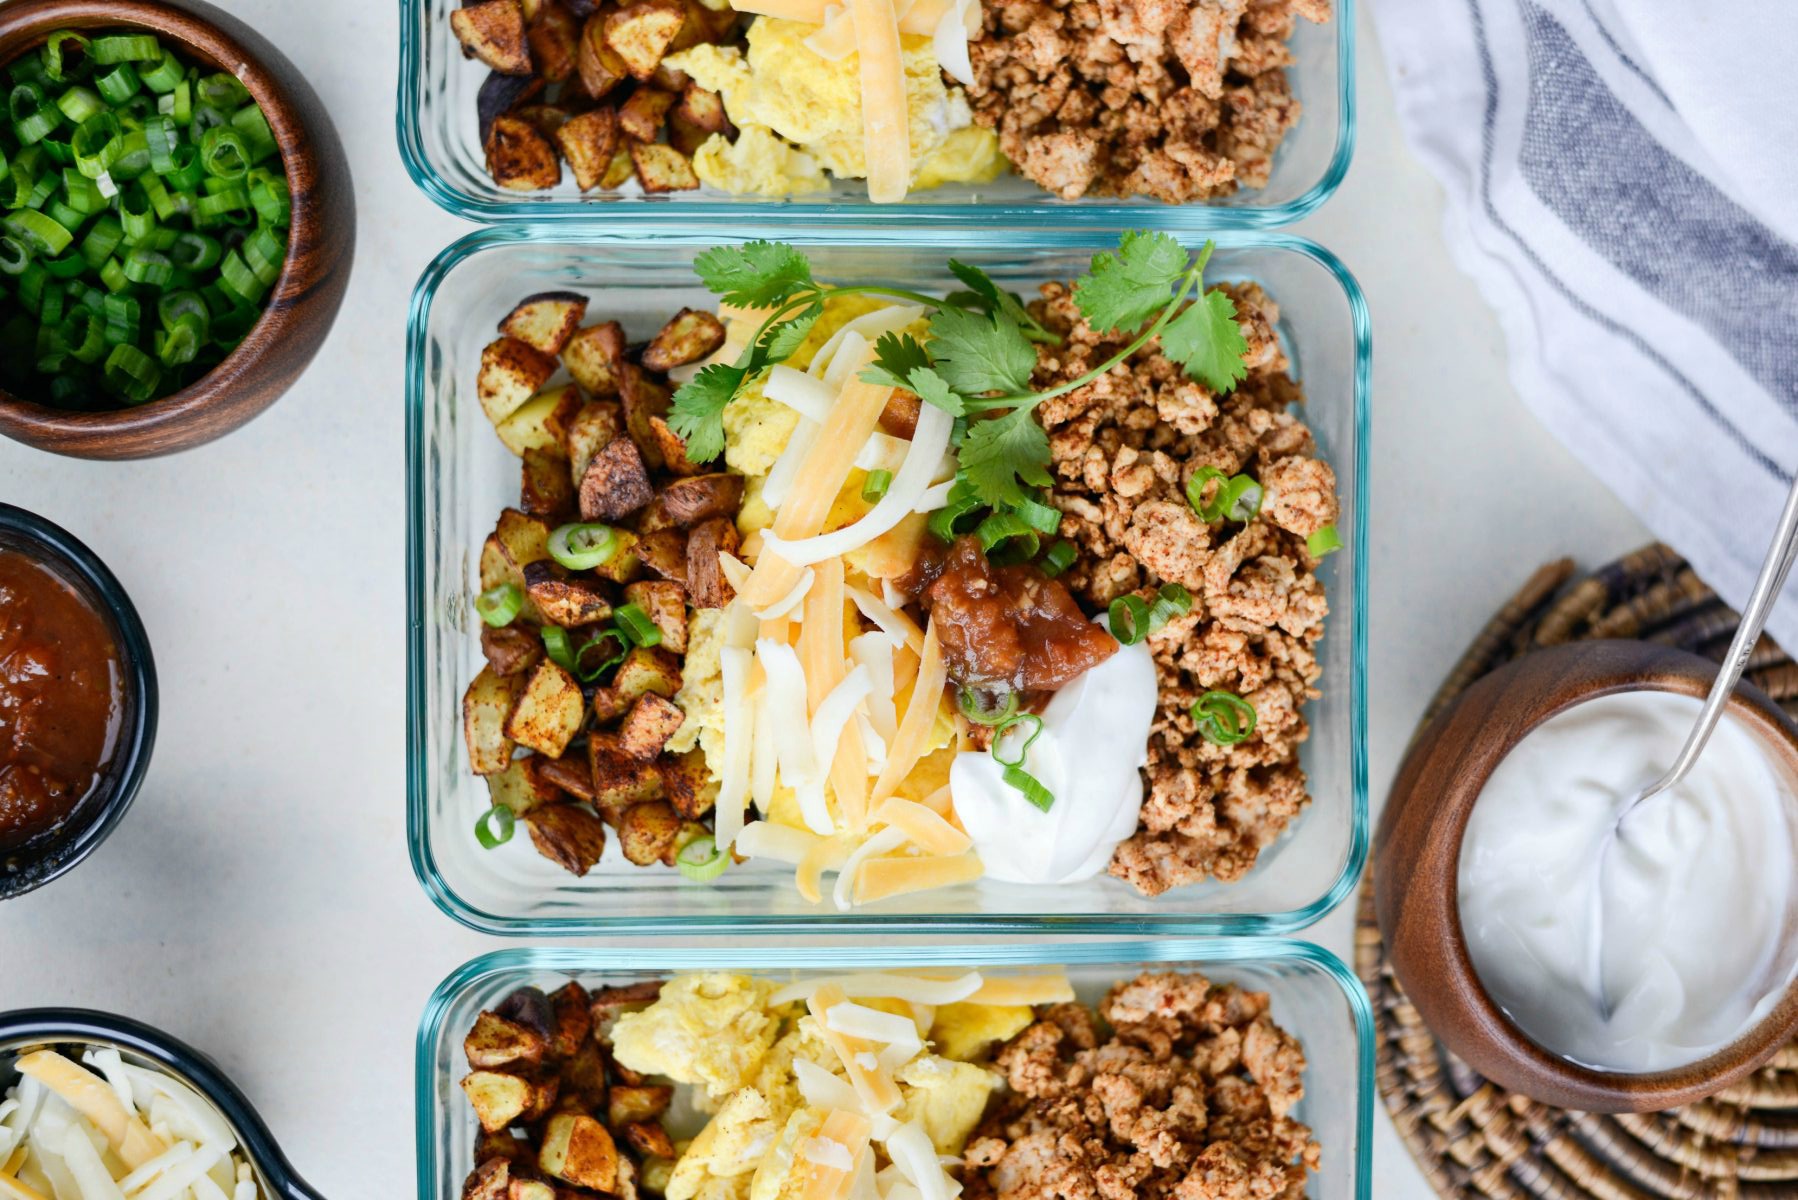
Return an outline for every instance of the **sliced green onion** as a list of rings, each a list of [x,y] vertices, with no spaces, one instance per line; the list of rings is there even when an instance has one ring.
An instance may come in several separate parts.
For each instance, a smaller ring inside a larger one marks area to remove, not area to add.
[[[618,627],[634,646],[653,647],[660,644],[663,636],[661,630],[648,616],[641,607],[634,604],[626,604],[615,611],[614,618]]]
[[[136,404],[145,402],[153,397],[161,379],[161,369],[156,362],[132,344],[118,344],[113,347],[105,362],[103,374],[107,386],[129,403]]]
[[[614,528],[600,523],[575,523],[558,527],[552,532],[547,545],[550,556],[560,565],[570,570],[580,571],[593,569],[609,563],[617,554],[623,542]]]
[[[106,110],[106,104],[100,95],[85,87],[78,86],[69,88],[56,101],[57,107],[70,122],[78,126],[92,117]]]
[[[230,121],[231,127],[241,135],[248,150],[251,162],[259,162],[276,153],[277,145],[274,135],[262,110],[253,102],[245,104],[232,115]]]
[[[1010,690],[1003,692],[1003,704],[998,708],[992,708],[986,702],[990,693],[964,686],[958,690],[957,699],[958,709],[969,722],[985,726],[1002,726],[1018,713],[1020,703],[1018,693]]]
[[[1334,524],[1319,528],[1307,538],[1307,550],[1312,559],[1320,559],[1342,548],[1344,544]]]
[[[1055,796],[1033,776],[1020,767],[1005,767],[1002,773],[1003,782],[1023,794],[1026,800],[1041,811],[1046,813],[1050,811],[1054,803]]]
[[[1240,523],[1252,520],[1260,513],[1264,492],[1258,481],[1244,474],[1235,475],[1224,485],[1219,494],[1223,516],[1231,521]]]
[[[1017,514],[1036,532],[1045,536],[1053,536],[1059,531],[1062,515],[1061,511],[1049,505],[1027,498],[1016,507]]]
[[[175,168],[174,153],[180,142],[174,121],[170,117],[158,115],[146,119],[144,130],[147,145],[149,149],[151,169],[159,176],[166,175]]]
[[[1015,552],[1021,552],[1021,559],[1033,558],[1040,546],[1036,530],[1016,512],[995,512],[987,517],[976,527],[975,534],[989,558],[1002,547],[1014,542],[1019,544],[1008,547]]]
[[[208,328],[199,318],[189,317],[177,323],[169,330],[156,332],[152,338],[158,359],[166,366],[177,366],[191,362],[197,357]]]
[[[253,163],[243,135],[237,129],[227,126],[220,126],[206,131],[200,142],[201,159],[210,175],[227,180],[238,180],[247,175]]]
[[[144,85],[153,92],[160,94],[170,93],[185,80],[185,70],[173,52],[165,50],[160,60],[156,66],[141,72],[140,77]]]
[[[0,221],[0,226],[21,238],[34,253],[53,257],[61,255],[73,240],[70,232],[47,215],[30,209],[25,209],[10,214]]]
[[[496,629],[510,624],[523,608],[524,593],[516,584],[502,583],[479,594],[474,601],[474,608],[485,624]],[[178,316],[173,322],[164,317],[171,330],[184,318]],[[191,319],[191,312],[185,316]]]
[[[98,315],[84,305],[79,305],[68,311],[63,318],[59,332],[69,351],[70,355],[79,361],[90,364],[98,361],[106,352],[106,345],[103,334],[103,324]]]
[[[576,668],[575,655],[566,629],[552,625],[544,625],[541,630],[541,637],[548,659],[572,674]]]
[[[962,533],[969,532],[964,523],[967,518],[979,511],[982,506],[972,486],[964,479],[958,479],[951,490],[945,507],[932,513],[927,521],[927,529],[942,542],[951,542]]]
[[[173,279],[175,268],[168,255],[142,246],[133,246],[123,258],[123,267],[126,278],[135,283],[158,287],[167,286]]]
[[[891,472],[883,469],[869,471],[864,482],[861,494],[864,501],[871,503],[876,503],[885,496],[891,485],[893,476]]]
[[[266,293],[268,287],[247,264],[238,250],[230,250],[224,257],[220,266],[220,285],[242,302],[253,305],[259,302]]]
[[[1232,746],[1245,741],[1254,732],[1257,722],[1257,711],[1243,698],[1231,692],[1220,690],[1205,692],[1193,705],[1189,713],[1206,741],[1219,746]]]
[[[72,168],[65,168],[62,173],[62,183],[70,207],[83,214],[90,215],[103,212],[111,202],[103,194],[96,182]]]
[[[137,94],[141,86],[141,78],[129,63],[119,63],[112,70],[95,78],[95,86],[106,101],[116,107],[123,104]]]
[[[676,857],[676,867],[685,878],[696,882],[705,883],[717,878],[725,871],[729,864],[729,856],[717,846],[714,838],[708,834],[695,837],[680,849]]]
[[[1043,557],[1040,566],[1045,575],[1050,578],[1057,578],[1067,570],[1076,559],[1077,552],[1072,542],[1061,540],[1052,545]]]
[[[163,51],[155,36],[147,34],[129,34],[98,37],[92,43],[90,52],[93,62],[99,65],[109,65],[122,62],[149,61],[161,60]]]
[[[246,193],[242,187],[233,185],[197,198],[194,213],[196,224],[206,227],[228,224],[245,224],[251,211]]]
[[[189,125],[193,118],[192,87],[190,81],[183,79],[167,98],[169,105],[166,114],[172,117],[181,126]]]
[[[75,156],[75,165],[81,173],[95,179],[103,177],[124,152],[124,137],[116,115],[108,111],[103,111],[87,119],[76,130],[71,141]]]
[[[26,246],[22,238],[12,233],[0,234],[0,274],[15,276],[27,269],[32,260],[32,253]]]
[[[291,199],[286,179],[259,168],[250,173],[249,198],[258,215],[270,225],[285,226],[291,222]]]
[[[201,103],[223,110],[233,110],[251,99],[248,90],[236,76],[221,72],[199,79],[195,87],[196,96]]]
[[[124,237],[122,224],[115,215],[109,213],[102,216],[90,227],[81,244],[80,253],[91,270],[97,270],[107,262],[123,242]]]
[[[240,249],[246,263],[264,286],[272,286],[279,278],[286,256],[286,240],[281,234],[266,225],[258,228],[244,241]]]
[[[1150,607],[1138,596],[1132,594],[1118,597],[1109,606],[1108,615],[1110,632],[1122,645],[1134,646],[1148,635]]]
[[[597,683],[605,674],[624,660],[631,648],[627,636],[615,628],[606,628],[591,638],[577,651],[573,652],[572,657],[575,665],[572,669],[577,678],[586,683]],[[597,662],[590,661],[591,653],[597,648],[601,648],[602,655]],[[608,654],[603,651],[607,643],[616,646],[616,650]]]
[[[61,82],[74,77],[78,71],[84,71],[90,64],[90,39],[73,30],[61,30],[50,35],[41,51],[42,66],[47,77],[53,81]],[[72,48],[76,52],[71,59],[69,52]]]
[[[991,756],[1003,767],[1022,767],[1025,763],[1028,750],[1041,735],[1044,721],[1036,714],[1023,713],[1014,715],[999,723],[995,730],[990,749]],[[1004,752],[1005,739],[1011,731],[1021,727],[1029,727],[1029,732],[1022,745],[1017,749],[1015,758],[1008,758]]]
[[[496,804],[487,810],[476,822],[475,833],[477,841],[484,849],[492,850],[511,840],[515,832],[516,818],[511,808],[503,804]]]
[[[103,298],[100,311],[105,323],[105,336],[108,343],[113,345],[135,343],[141,328],[141,306],[134,296],[114,293]]]
[[[134,244],[143,241],[156,227],[154,209],[145,190],[134,185],[120,195],[118,202],[118,211],[126,242]]]
[[[42,212],[74,235],[85,222],[87,214],[72,208],[59,199],[52,199],[45,206]]]
[[[1188,614],[1192,608],[1192,596],[1186,588],[1178,584],[1166,584],[1160,588],[1155,602],[1149,610],[1147,637],[1157,633],[1173,618]]]
[[[106,262],[100,269],[101,282],[108,291],[115,293],[124,291],[130,284],[123,271],[122,263],[116,256]]]
[[[1216,501],[1208,502],[1204,500],[1204,492],[1207,484],[1214,480],[1223,481],[1228,479],[1227,473],[1213,466],[1200,466],[1188,480],[1185,489],[1185,494],[1191,509],[1207,522],[1215,520],[1216,516],[1206,514],[1217,512]]]

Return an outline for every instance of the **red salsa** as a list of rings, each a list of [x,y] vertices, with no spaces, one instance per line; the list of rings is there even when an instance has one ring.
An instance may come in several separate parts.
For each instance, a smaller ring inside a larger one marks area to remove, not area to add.
[[[117,739],[123,700],[119,651],[105,619],[71,586],[35,559],[0,549],[0,848],[16,847],[62,822],[99,784]]]

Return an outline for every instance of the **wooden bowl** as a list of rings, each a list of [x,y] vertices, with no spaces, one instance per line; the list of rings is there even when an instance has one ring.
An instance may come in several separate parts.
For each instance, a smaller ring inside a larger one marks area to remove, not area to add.
[[[1600,1113],[1661,1111],[1705,1098],[1752,1073],[1798,1034],[1798,983],[1790,987],[1771,1013],[1740,1039],[1703,1060],[1672,1070],[1641,1074],[1606,1072],[1577,1065],[1536,1044],[1503,1013],[1481,985],[1468,952],[1459,916],[1458,879],[1462,840],[1474,805],[1495,767],[1526,734],[1550,717],[1584,700],[1624,691],[1661,690],[1703,699],[1717,673],[1716,663],[1672,648],[1634,641],[1591,641],[1533,652],[1478,680],[1418,736],[1399,771],[1376,834],[1373,871],[1376,913],[1393,968],[1410,999],[1441,1042],[1481,1075],[1513,1091],[1557,1107]],[[1798,777],[1798,727],[1761,691],[1744,683],[1731,700],[1729,714],[1753,732],[1794,779]]]
[[[0,65],[33,50],[58,28],[139,28],[155,33],[190,59],[236,74],[262,109],[277,140],[293,201],[287,260],[259,321],[237,348],[205,377],[169,396],[116,412],[72,412],[23,400],[0,388],[0,433],[38,448],[76,457],[116,460],[157,456],[191,448],[227,434],[268,408],[300,377],[330,331],[348,283],[355,244],[355,207],[348,163],[330,116],[314,91],[288,59],[244,22],[201,0],[16,0],[0,5]]]

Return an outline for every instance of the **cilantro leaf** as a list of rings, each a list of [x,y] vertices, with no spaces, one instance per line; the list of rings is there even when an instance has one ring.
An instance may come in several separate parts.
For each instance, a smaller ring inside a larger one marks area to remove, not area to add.
[[[875,358],[861,373],[859,377],[863,382],[914,391],[910,378],[914,370],[929,368],[929,359],[921,344],[912,335],[889,332],[880,336],[875,342]]]
[[[939,374],[930,367],[917,367],[909,375],[909,388],[925,402],[943,410],[953,416],[963,416],[966,412],[965,400],[949,387]]]
[[[779,242],[755,241],[739,246],[722,246],[707,250],[695,259],[694,269],[706,288],[728,304],[748,308],[776,307],[802,293],[817,289],[808,259],[795,247]]]
[[[1050,447],[1046,430],[1034,419],[1031,408],[1019,408],[1003,417],[971,423],[959,450],[960,469],[984,505],[1016,506],[1031,498],[1022,486],[1047,487],[1053,483],[1048,471]]]
[[[1054,336],[1031,316],[1023,304],[1014,294],[1004,291],[981,269],[952,259],[948,263],[949,268],[971,291],[952,294],[948,299],[951,304],[966,308],[970,299],[991,314],[1008,316],[1028,333],[1039,335],[1046,339]]]
[[[813,303],[792,318],[772,326],[763,334],[760,345],[761,355],[769,365],[783,362],[797,352],[823,314],[824,307],[821,301]]]
[[[708,462],[718,457],[725,450],[724,412],[747,377],[748,371],[741,366],[720,363],[707,366],[675,393],[668,418],[669,426],[686,442],[688,459],[695,463]]]
[[[1245,358],[1249,346],[1238,325],[1236,307],[1228,295],[1218,289],[1206,293],[1188,307],[1162,330],[1161,339],[1163,353],[1183,365],[1188,375],[1220,394],[1231,392],[1247,373]]]
[[[1174,237],[1165,233],[1125,232],[1117,253],[1101,253],[1093,256],[1091,273],[1076,282],[1075,302],[1094,329],[1104,333],[1137,328],[1170,304],[1170,290],[1179,282],[1190,266],[1190,256]]]
[[[932,337],[930,351],[935,371],[952,390],[967,397],[994,392],[1009,394],[1028,393],[1037,361],[1037,351],[1012,319],[945,307],[937,311],[929,323]]]

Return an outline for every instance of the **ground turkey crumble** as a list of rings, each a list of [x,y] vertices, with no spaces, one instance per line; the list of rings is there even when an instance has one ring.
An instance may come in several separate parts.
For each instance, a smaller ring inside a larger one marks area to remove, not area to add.
[[[1328,605],[1305,539],[1337,518],[1336,480],[1330,467],[1316,458],[1311,432],[1288,409],[1303,396],[1274,332],[1279,309],[1258,285],[1226,285],[1248,344],[1248,377],[1230,395],[1216,396],[1152,346],[1089,386],[1047,402],[1039,411],[1050,436],[1061,531],[1080,551],[1064,579],[1088,611],[1102,611],[1121,595],[1134,592],[1151,601],[1161,583],[1180,583],[1192,593],[1193,608],[1149,638],[1158,673],[1159,707],[1151,732],[1141,825],[1114,855],[1110,871],[1150,895],[1210,877],[1229,882],[1243,876],[1309,801],[1297,751],[1309,732],[1302,705],[1317,695],[1317,648]],[[1067,286],[1050,283],[1032,310],[1065,344],[1040,347],[1036,386],[1046,389],[1084,374],[1125,347],[1130,334],[1097,335],[1082,318]],[[1205,465],[1257,478],[1267,494],[1260,515],[1247,523],[1201,521],[1184,495],[1188,478]],[[1210,690],[1233,691],[1257,710],[1255,733],[1235,746],[1216,746],[1200,736],[1189,709]]]
[[[984,30],[970,47],[976,80],[969,92],[977,121],[999,132],[1002,150],[1022,174],[1062,198],[1144,195],[1174,204],[1202,200],[1267,183],[1274,151],[1300,117],[1284,71],[1294,61],[1288,44],[1300,16],[1319,23],[1330,19],[1330,0],[986,0]]]
[[[1303,1096],[1304,1052],[1297,1041],[1270,1020],[1268,995],[1228,985],[1216,986],[1197,974],[1147,974],[1112,989],[1099,1008],[1108,1032],[1082,1004],[1055,1005],[1005,1045],[994,1060],[1009,1086],[966,1147],[965,1200],[1296,1200],[1304,1194],[1307,1173],[1318,1168],[1321,1152],[1308,1127],[1288,1115]]]

